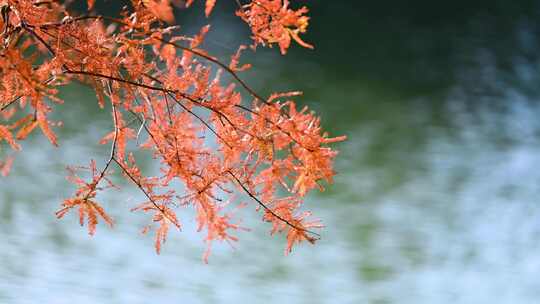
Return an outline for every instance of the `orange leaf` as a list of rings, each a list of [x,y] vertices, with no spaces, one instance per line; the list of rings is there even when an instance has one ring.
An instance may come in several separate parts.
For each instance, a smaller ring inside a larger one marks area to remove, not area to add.
[[[104,210],[97,202],[90,200],[86,198],[76,197],[77,198],[68,199],[64,200],[62,206],[63,208],[56,212],[57,218],[61,218],[70,210],[75,207],[78,207],[78,212],[80,225],[83,226],[84,225],[85,217],[87,217],[88,229],[90,235],[94,235],[98,221],[98,216],[99,214],[110,227],[114,226],[113,225],[113,220],[106,214]]]
[[[87,0],[88,10],[91,10],[93,7],[95,3],[95,0]]]
[[[38,124],[38,122],[39,121],[35,120],[24,126],[19,130],[16,136],[16,139],[21,140],[25,139],[35,128]]]
[[[206,0],[205,11],[205,15],[208,17],[212,11],[216,3],[216,0]]]
[[[12,134],[8,129],[6,126],[0,125],[0,139],[3,139],[7,141],[8,143],[12,148],[13,149],[17,151],[21,150],[21,148],[14,140]]]
[[[95,91],[96,92],[96,96],[98,100],[98,104],[101,109],[103,109],[105,105],[104,87],[100,80],[93,77],[90,77],[92,83]]]
[[[54,134],[50,128],[49,124],[47,120],[38,120],[38,123],[41,129],[44,134],[54,146],[58,146],[56,135]]]
[[[112,219],[105,211],[100,205],[95,202],[91,201],[88,202],[92,205],[92,206],[107,224],[111,227],[113,227],[114,223],[114,222]]]
[[[8,156],[4,162],[0,161],[0,174],[5,177],[6,176],[8,175],[11,169],[13,162],[14,159],[13,156]]]
[[[9,126],[8,129],[12,130],[17,128],[21,126],[22,125],[27,124],[28,122],[33,120],[34,116],[33,114],[29,114],[25,116]]]
[[[191,42],[190,47],[191,48],[193,49],[199,46],[203,41],[206,35],[210,29],[210,25],[206,25],[201,28],[199,34],[196,35]]]
[[[160,222],[160,227],[156,230],[156,234],[155,247],[157,254],[160,254],[161,246],[161,244],[165,242],[168,232],[168,227],[169,229],[168,223],[164,217]]]
[[[158,18],[168,23],[174,23],[175,20],[172,8],[168,0],[150,0],[149,2],[148,0],[146,5],[152,14]]]

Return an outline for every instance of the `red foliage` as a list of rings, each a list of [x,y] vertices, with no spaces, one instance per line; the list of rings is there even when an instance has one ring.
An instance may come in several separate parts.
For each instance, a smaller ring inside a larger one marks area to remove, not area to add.
[[[292,98],[299,92],[273,94],[268,98],[261,97],[236,74],[249,68],[250,64],[239,64],[242,46],[226,65],[200,47],[210,27],[203,27],[196,36],[177,35],[178,28],[165,25],[174,22],[174,7],[180,6],[181,1],[159,0],[131,0],[131,6],[123,11],[119,18],[86,14],[74,15],[59,1],[15,0],[0,0],[0,108],[5,124],[0,124],[0,140],[16,151],[21,150],[18,141],[24,140],[38,127],[53,145],[59,144],[49,115],[52,110],[51,103],[63,103],[57,96],[57,87],[75,81],[87,84],[95,90],[98,106],[111,112],[114,129],[101,140],[102,144],[111,143],[110,156],[99,170],[93,160],[89,167],[71,168],[68,180],[78,186],[74,196],[65,200],[57,214],[58,219],[77,207],[81,226],[87,218],[89,234],[94,234],[99,217],[112,227],[113,221],[95,199],[99,192],[114,186],[109,178],[111,167],[115,167],[146,196],[146,200],[132,210],[152,214],[152,223],[157,226],[155,247],[159,254],[171,224],[180,229],[181,225],[177,217],[178,207],[194,207],[199,231],[206,231],[207,258],[213,241],[237,241],[232,233],[240,228],[227,208],[235,189],[245,193],[263,210],[263,221],[272,223],[271,233],[286,233],[288,253],[296,243],[306,240],[313,243],[319,236],[310,229],[323,227],[318,220],[308,219],[310,212],[300,212],[304,196],[315,187],[322,190],[321,181],[332,182],[332,162],[337,153],[327,145],[346,138],[330,138],[321,130],[319,118],[306,108],[298,111]],[[278,44],[283,55],[293,40],[305,47],[313,48],[299,37],[308,26],[307,8],[291,9],[288,0],[255,0],[239,6],[237,13],[252,29],[254,46]],[[150,151],[159,162],[162,175],[150,177],[142,173],[128,145],[132,140],[137,148]],[[10,155],[0,166],[0,174],[7,175],[13,159]],[[210,15],[216,0],[206,0],[205,15]],[[182,184],[185,192],[179,195],[171,185],[172,181]],[[235,82],[227,83],[220,79],[222,73],[229,73]],[[89,181],[75,174],[80,169],[90,172]],[[240,85],[249,95],[247,104],[235,85]],[[94,1],[88,0],[88,10],[93,9]],[[279,197],[279,191],[287,191],[287,197]],[[188,7],[192,0],[183,3]]]
[[[301,45],[308,48],[313,48],[313,46],[303,41],[299,36],[299,34],[305,33],[308,25],[309,17],[305,16],[308,10],[305,6],[298,10],[289,9],[289,0],[256,0],[244,5],[237,11],[237,15],[250,25],[253,35],[254,44],[271,45],[276,42],[279,46],[282,54],[285,54],[290,45],[292,39]]]

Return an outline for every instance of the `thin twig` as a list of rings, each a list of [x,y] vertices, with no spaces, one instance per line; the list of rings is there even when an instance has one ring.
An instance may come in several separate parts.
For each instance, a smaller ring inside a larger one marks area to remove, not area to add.
[[[316,239],[320,239],[320,234],[314,232],[304,228],[296,226],[287,220],[277,214],[264,203],[243,184],[239,179],[236,175],[235,175],[229,170],[228,172],[233,178],[240,186],[246,194],[252,198],[254,200],[262,207],[273,216],[285,223],[292,228],[314,235]]]

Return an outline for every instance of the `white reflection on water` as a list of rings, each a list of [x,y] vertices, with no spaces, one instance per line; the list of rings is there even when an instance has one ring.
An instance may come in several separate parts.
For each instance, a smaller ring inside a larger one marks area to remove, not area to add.
[[[388,155],[389,164],[371,166],[361,161],[368,145],[377,135],[377,125],[363,125],[349,132],[351,140],[342,146],[343,156],[338,164],[339,175],[334,188],[326,195],[310,197],[309,204],[327,225],[322,241],[315,246],[302,245],[289,257],[283,257],[284,239],[267,237],[266,226],[256,219],[252,209],[243,211],[244,224],[255,231],[240,234],[241,240],[236,249],[217,245],[208,265],[202,263],[201,256],[204,246],[201,235],[194,233],[191,213],[181,212],[186,228],[180,233],[172,232],[160,257],[153,252],[153,238],[137,234],[147,218],[127,212],[141,197],[132,186],[124,186],[121,192],[104,196],[102,200],[118,222],[113,231],[101,225],[92,239],[73,216],[59,222],[53,217],[59,202],[73,190],[65,186],[63,165],[67,163],[83,163],[91,156],[106,155],[106,151],[88,148],[87,141],[71,135],[59,150],[52,148],[41,138],[26,144],[11,176],[1,182],[0,267],[0,303],[229,303],[236,302],[276,303],[506,303],[533,303],[540,298],[540,284],[537,278],[540,268],[540,210],[538,206],[540,171],[540,144],[537,133],[540,108],[513,91],[506,97],[512,100],[508,111],[502,114],[486,108],[473,115],[455,101],[447,112],[459,128],[451,136],[434,127],[429,130],[425,147],[417,150],[417,155],[407,155],[397,150]],[[419,159],[422,168],[408,175],[399,183],[383,189],[377,188],[390,175],[412,169],[403,163]],[[95,122],[91,136],[97,138],[106,132]],[[73,127],[83,132],[90,121]],[[70,117],[81,115],[75,111]]]

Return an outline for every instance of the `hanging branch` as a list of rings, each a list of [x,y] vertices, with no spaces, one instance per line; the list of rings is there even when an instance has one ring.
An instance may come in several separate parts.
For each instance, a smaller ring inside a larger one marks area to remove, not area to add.
[[[272,225],[271,231],[286,234],[287,241],[286,254],[300,241],[316,242],[321,236],[312,230],[323,227],[318,220],[311,220],[309,212],[301,211],[305,195],[313,189],[322,189],[321,181],[332,182],[333,160],[338,153],[327,146],[345,137],[329,138],[321,128],[319,118],[306,108],[298,110],[293,99],[299,92],[276,93],[265,99],[244,81],[239,74],[250,65],[239,65],[241,52],[246,47],[240,46],[228,64],[207,52],[201,46],[209,27],[203,27],[196,36],[183,36],[176,33],[177,27],[169,27],[165,24],[174,22],[173,8],[169,1],[151,1],[130,0],[131,6],[116,17],[71,12],[64,1],[10,0],[0,6],[0,113],[7,123],[0,123],[0,139],[16,151],[21,150],[19,142],[39,128],[52,144],[57,145],[57,137],[54,131],[58,124],[48,120],[53,109],[49,102],[63,103],[58,96],[58,87],[77,81],[94,89],[99,108],[104,109],[110,100],[113,130],[99,141],[103,144],[110,142],[110,155],[100,170],[93,159],[88,167],[69,167],[68,180],[76,185],[77,189],[72,197],[64,200],[56,215],[59,219],[77,208],[81,226],[86,220],[90,235],[95,233],[99,218],[112,227],[113,220],[95,199],[102,190],[115,187],[110,177],[113,166],[118,166],[123,177],[141,191],[146,200],[131,210],[151,213],[151,222],[142,232],[155,228],[155,248],[159,254],[170,225],[181,228],[175,207],[192,207],[196,213],[197,230],[206,232],[207,252],[203,255],[206,260],[213,241],[237,241],[231,233],[239,228],[226,204],[235,204],[232,189],[243,192],[263,210],[262,219]],[[253,0],[238,4],[237,14],[252,29],[253,47],[278,45],[283,55],[293,41],[307,48],[313,47],[299,38],[308,26],[307,8],[291,9],[285,0]],[[148,176],[142,173],[133,151],[150,150],[160,170],[159,176]],[[215,4],[215,0],[206,0],[205,14],[209,16]],[[76,173],[80,170],[90,172],[90,180],[81,177]],[[220,77],[222,70],[231,77],[232,81],[222,81]],[[183,193],[177,193],[172,182],[183,185]],[[215,143],[205,137],[208,132]],[[124,118],[126,114],[132,116],[127,122]],[[95,1],[88,1],[90,10]],[[288,193],[282,198],[280,190]],[[60,105],[53,110],[62,111]],[[244,94],[249,102],[242,101]]]

